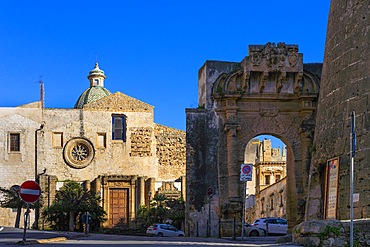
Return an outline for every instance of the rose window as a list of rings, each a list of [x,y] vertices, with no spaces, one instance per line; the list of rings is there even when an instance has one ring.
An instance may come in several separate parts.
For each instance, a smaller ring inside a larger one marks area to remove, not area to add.
[[[85,145],[79,144],[72,148],[72,149],[71,153],[73,158],[78,161],[82,161],[86,159],[88,157],[89,153],[88,149]]]
[[[86,139],[82,138],[74,138],[67,142],[64,148],[63,155],[65,160],[68,165],[74,168],[83,168],[89,165],[89,163],[93,160],[94,156],[94,149],[92,143]]]

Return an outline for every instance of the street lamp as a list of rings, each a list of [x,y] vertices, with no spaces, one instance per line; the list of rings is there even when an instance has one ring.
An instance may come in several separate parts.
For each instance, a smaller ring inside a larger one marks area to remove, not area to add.
[[[148,193],[148,208],[150,208],[150,200],[152,193],[150,190]]]

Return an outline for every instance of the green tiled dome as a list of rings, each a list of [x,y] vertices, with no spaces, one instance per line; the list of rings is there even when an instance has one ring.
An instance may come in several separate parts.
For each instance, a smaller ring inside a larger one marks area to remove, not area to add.
[[[74,107],[74,108],[78,109],[82,109],[84,105],[98,100],[104,97],[112,94],[110,91],[103,87],[99,86],[92,86],[84,91],[79,98],[76,103]]]

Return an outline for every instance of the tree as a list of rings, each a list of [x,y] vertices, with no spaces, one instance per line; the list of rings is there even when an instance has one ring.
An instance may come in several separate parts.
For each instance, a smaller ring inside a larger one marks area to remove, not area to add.
[[[155,223],[162,223],[166,221],[171,221],[174,226],[181,229],[181,227],[185,218],[185,207],[184,202],[182,198],[169,200],[163,195],[158,194],[152,199],[154,200],[150,203],[150,207],[148,208],[144,206],[140,206],[137,212],[137,219],[141,221],[145,222],[146,225],[151,225]]]
[[[182,197],[181,199],[174,199],[166,201],[166,206],[168,209],[168,213],[167,211],[168,217],[168,218],[172,220],[172,225],[173,225],[180,229],[183,224],[185,220],[185,203]]]
[[[0,188],[0,206],[4,208],[12,208],[17,209],[17,213],[15,223],[15,228],[19,228],[22,208],[27,208],[27,203],[23,201],[20,197],[18,192],[19,188],[19,185],[15,185],[10,188],[11,189]],[[30,208],[34,208],[39,207],[39,203],[38,202],[34,204],[30,204]]]
[[[100,201],[100,197],[96,195],[90,191],[84,190],[80,184],[74,181],[66,181],[65,183],[56,194],[55,200],[50,207],[43,211],[43,216],[46,220],[46,221],[50,222],[53,228],[59,230],[65,230],[74,231],[77,217],[87,212],[91,214],[93,221],[92,225],[99,226],[101,222],[105,221],[104,217],[106,214],[102,207],[99,205]]]

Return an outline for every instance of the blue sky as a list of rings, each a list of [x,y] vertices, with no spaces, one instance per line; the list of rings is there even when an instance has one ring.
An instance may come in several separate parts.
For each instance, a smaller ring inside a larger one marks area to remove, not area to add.
[[[24,1],[2,0],[0,12],[0,69],[2,92],[0,106],[15,106],[39,100],[39,85],[40,75],[45,84],[45,105],[49,108],[72,108],[79,96],[89,85],[87,78],[88,72],[93,68],[97,57],[100,68],[104,70],[107,77],[104,86],[113,93],[118,91],[155,106],[155,122],[185,131],[185,108],[197,108],[197,98],[198,70],[206,60],[213,60],[239,62],[248,54],[248,45],[284,42],[288,44],[299,44],[299,52],[304,53],[304,63],[322,62],[323,58],[329,5],[329,0],[303,0],[299,1],[287,0],[239,0],[231,1],[209,0],[117,1],[83,1],[79,0],[51,1]]]

